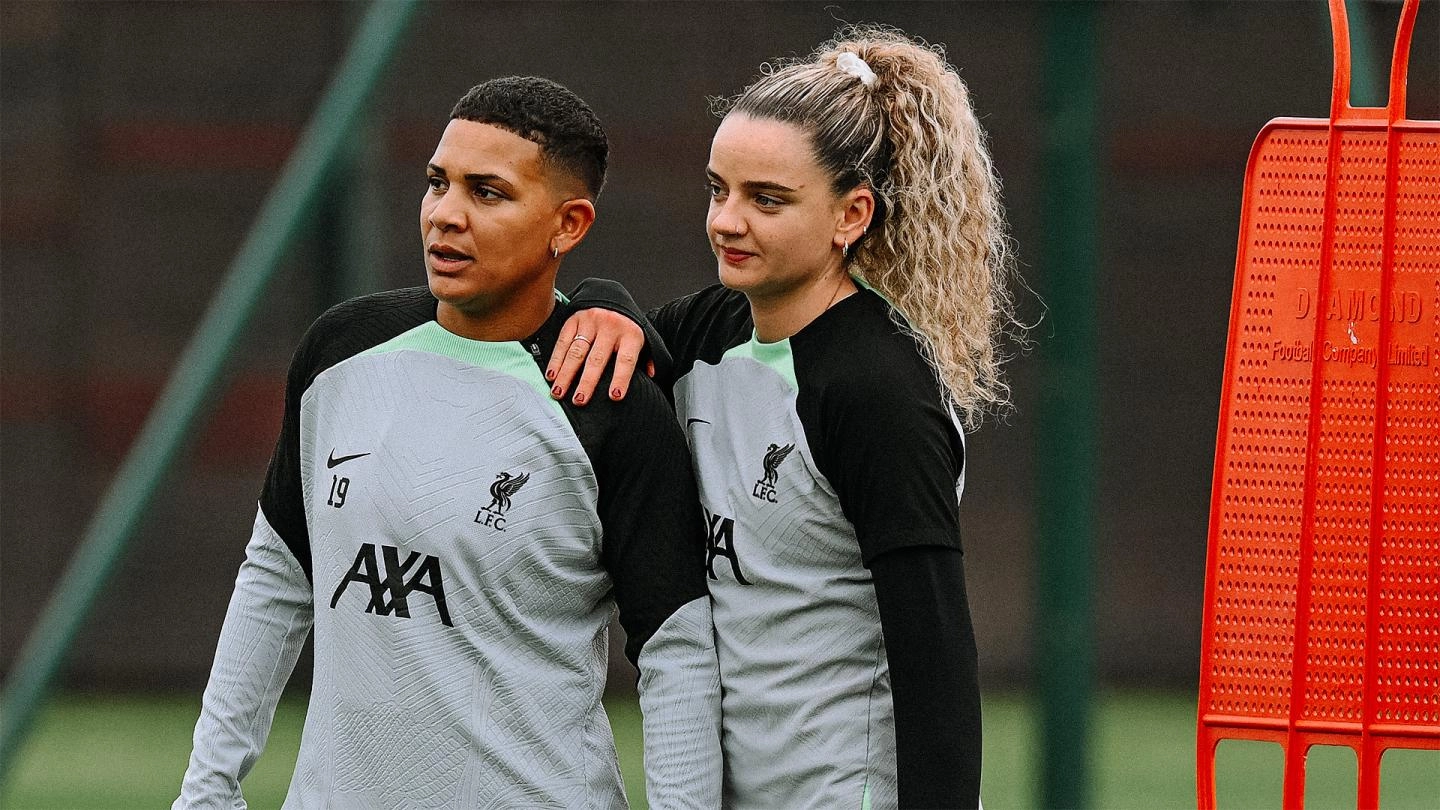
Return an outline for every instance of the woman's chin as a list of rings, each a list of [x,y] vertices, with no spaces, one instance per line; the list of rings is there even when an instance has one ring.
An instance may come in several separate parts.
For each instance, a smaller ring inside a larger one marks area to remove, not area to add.
[[[427,276],[427,281],[430,292],[439,301],[454,304],[467,300],[475,295],[474,284],[466,284],[463,280],[431,272]]]
[[[720,283],[727,288],[744,293],[754,288],[758,280],[754,274],[730,265],[722,259],[718,263],[718,274]]]

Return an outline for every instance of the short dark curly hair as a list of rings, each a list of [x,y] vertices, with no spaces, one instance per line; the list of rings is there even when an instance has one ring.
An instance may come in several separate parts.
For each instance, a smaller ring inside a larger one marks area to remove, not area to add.
[[[539,145],[544,159],[557,165],[584,183],[592,200],[598,197],[604,183],[608,158],[608,140],[599,119],[587,104],[569,89],[549,79],[533,76],[511,76],[489,80],[473,87],[459,100],[451,111],[450,118],[494,125]]]

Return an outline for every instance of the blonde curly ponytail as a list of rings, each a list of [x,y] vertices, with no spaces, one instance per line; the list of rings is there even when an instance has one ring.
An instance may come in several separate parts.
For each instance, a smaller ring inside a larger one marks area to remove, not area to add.
[[[1008,406],[1009,388],[1002,375],[1005,336],[1024,341],[1009,286],[1014,267],[997,177],[966,87],[939,47],[915,40],[897,30],[878,26],[848,26],[804,59],[766,64],[762,76],[735,98],[724,101],[716,112],[732,112],[794,124],[810,134],[818,162],[833,177],[832,190],[841,194],[862,184],[869,185],[879,204],[868,233],[849,251],[848,270],[888,299],[897,312],[897,323],[913,335],[966,427],[977,427],[985,413]],[[861,82],[849,57],[841,67],[836,62],[846,53],[858,55],[875,74],[872,81]]]

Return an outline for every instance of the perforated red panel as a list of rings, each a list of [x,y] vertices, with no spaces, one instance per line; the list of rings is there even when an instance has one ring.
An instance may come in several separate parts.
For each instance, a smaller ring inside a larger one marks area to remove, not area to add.
[[[1247,215],[1251,225],[1236,291],[1239,345],[1232,346],[1230,362],[1236,373],[1227,402],[1228,428],[1222,435],[1219,542],[1215,544],[1217,563],[1210,602],[1214,605],[1209,694],[1205,709],[1212,713],[1284,721],[1289,713],[1309,413],[1311,330],[1305,328],[1318,284],[1325,189],[1327,142],[1324,131],[1273,130],[1256,145]]]
[[[1286,746],[1285,805],[1303,805],[1303,753],[1314,743],[1349,745],[1359,753],[1361,807],[1377,801],[1380,754],[1393,747],[1440,749],[1440,122],[1409,121],[1391,111],[1349,108],[1343,17],[1337,41],[1336,101],[1330,119],[1276,119],[1263,130],[1252,151],[1246,181],[1213,487],[1200,698],[1198,783],[1201,806],[1214,806],[1213,745],[1224,737],[1272,740]],[[1391,88],[1403,111],[1403,64]]]
[[[1316,459],[1313,547],[1305,688],[1299,719],[1359,723],[1362,718],[1368,570],[1378,370],[1387,361],[1380,334],[1381,319],[1401,315],[1393,301],[1381,299],[1386,143],[1385,132],[1341,132],[1330,271],[1325,297],[1303,321],[1310,330],[1317,319],[1321,320],[1319,438]]]
[[[1377,747],[1440,747],[1440,125],[1401,134],[1391,147],[1385,131],[1338,130],[1337,167],[1328,190],[1329,123],[1282,119],[1267,127],[1251,153],[1216,462],[1200,720],[1216,736],[1346,744],[1344,736],[1368,736]],[[1398,157],[1387,229],[1387,151],[1393,148]]]
[[[1399,150],[1399,175],[1396,192],[1394,272],[1396,290],[1405,290],[1404,309],[1388,359],[1388,411],[1385,432],[1383,514],[1375,661],[1377,729],[1399,732],[1405,728],[1425,728],[1433,737],[1440,728],[1440,132],[1403,134]]]

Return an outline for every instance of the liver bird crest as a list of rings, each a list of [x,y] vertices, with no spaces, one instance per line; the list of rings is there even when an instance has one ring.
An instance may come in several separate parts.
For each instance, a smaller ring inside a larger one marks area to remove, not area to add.
[[[517,493],[528,481],[530,476],[527,472],[516,477],[508,472],[502,472],[497,476],[497,480],[491,484],[489,490],[492,497],[492,503],[485,509],[503,514],[511,507],[511,497]]]
[[[783,446],[771,443],[763,459],[764,472],[763,483],[768,486],[774,486],[777,481],[777,468],[795,447],[794,443]]]

